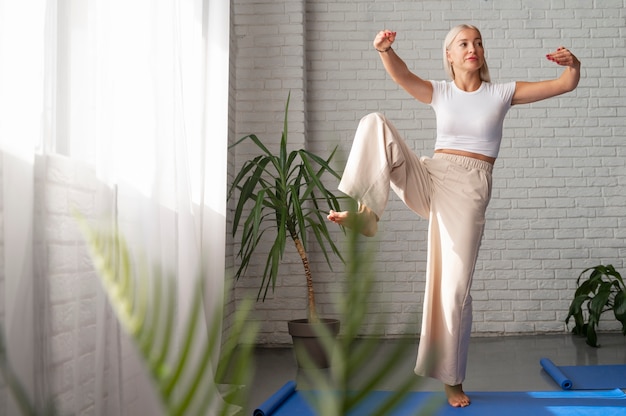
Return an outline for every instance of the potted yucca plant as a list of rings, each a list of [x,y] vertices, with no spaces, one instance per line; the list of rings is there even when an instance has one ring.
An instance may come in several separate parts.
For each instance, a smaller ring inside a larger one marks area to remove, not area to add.
[[[288,322],[289,330],[293,338],[297,358],[301,343],[315,340],[315,334],[320,333],[320,325],[335,336],[339,330],[338,320],[320,318],[316,307],[314,285],[308,250],[311,243],[315,242],[321,249],[327,263],[332,268],[331,255],[335,255],[343,262],[342,257],[328,230],[326,216],[329,209],[340,210],[338,199],[324,184],[323,177],[329,175],[339,179],[339,174],[329,165],[337,149],[333,150],[329,157],[325,159],[305,149],[288,151],[288,117],[289,95],[285,108],[283,131],[279,147],[276,152],[269,150],[255,134],[246,135],[230,147],[235,146],[245,141],[253,142],[261,154],[246,161],[235,177],[228,193],[228,199],[238,197],[233,219],[232,233],[234,238],[239,231],[239,240],[237,258],[241,260],[235,276],[238,280],[244,275],[259,246],[269,247],[258,293],[257,300],[264,300],[270,288],[274,289],[283,255],[289,243],[298,253],[302,262],[302,271],[306,284],[307,293],[306,318]],[[329,365],[326,356],[317,357],[309,350],[309,357],[314,365],[322,367]],[[312,348],[321,352],[316,343]],[[299,359],[299,366],[304,364]]]
[[[577,289],[569,308],[565,323],[569,323],[570,318],[574,318],[575,325],[572,332],[578,335],[585,336],[587,344],[593,347],[598,347],[596,329],[602,314],[609,311],[613,311],[613,315],[622,324],[622,333],[626,336],[626,286],[620,273],[611,265],[599,265],[583,270],[577,280]]]

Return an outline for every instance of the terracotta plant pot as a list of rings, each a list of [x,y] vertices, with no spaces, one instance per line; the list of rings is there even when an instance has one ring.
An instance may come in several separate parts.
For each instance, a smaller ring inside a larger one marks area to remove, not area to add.
[[[339,332],[340,326],[339,320],[335,319],[322,319],[322,322],[317,324],[310,324],[307,319],[290,320],[288,323],[289,334],[292,336],[296,361],[300,368],[328,368],[331,362],[331,358],[323,346],[319,338],[319,331],[315,329],[320,325],[325,325],[330,336],[336,337]]]

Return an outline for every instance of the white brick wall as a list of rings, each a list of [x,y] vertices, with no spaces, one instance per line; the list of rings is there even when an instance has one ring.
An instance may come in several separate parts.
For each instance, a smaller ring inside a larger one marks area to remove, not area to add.
[[[86,386],[93,385],[95,374],[95,341],[94,330],[95,324],[96,292],[99,282],[88,262],[86,249],[71,210],[74,205],[88,216],[94,213],[95,175],[85,169],[79,171],[74,163],[63,157],[38,158],[38,172],[37,203],[40,207],[40,224],[46,224],[45,263],[42,270],[47,270],[47,283],[49,299],[40,299],[41,304],[50,308],[43,316],[48,320],[50,331],[50,349],[48,353],[52,372],[52,382],[49,386],[50,393],[61,411],[83,413],[94,405],[86,399],[90,396],[78,394],[77,386],[82,385]]]
[[[548,101],[513,108],[507,116],[501,152],[494,173],[494,190],[473,289],[475,333],[528,333],[565,331],[564,320],[575,285],[575,278],[584,267],[608,262],[623,270],[626,232],[626,167],[626,110],[625,31],[626,1],[620,0],[597,2],[560,0],[520,1],[451,0],[445,1],[262,1],[234,0],[236,126],[233,140],[251,132],[274,144],[279,138],[283,105],[288,90],[298,98],[290,113],[292,136],[307,138],[306,146],[325,154],[338,143],[345,159],[359,118],[372,111],[383,111],[395,124],[417,153],[431,155],[436,128],[432,110],[401,91],[387,76],[371,43],[376,32],[385,27],[399,32],[395,48],[413,71],[426,79],[446,79],[442,68],[441,43],[450,26],[466,22],[476,24],[482,31],[492,78],[499,81],[544,79],[558,76],[562,70],[544,58],[546,53],[564,44],[582,60],[582,79],[576,91]],[[376,240],[373,267],[377,272],[379,299],[372,307],[372,315],[386,317],[387,325],[373,325],[365,331],[390,335],[417,332],[424,284],[426,221],[418,219],[392,194]],[[304,315],[304,285],[297,257],[289,257],[276,293],[257,307],[259,320],[263,322],[262,343],[289,343],[284,320]],[[333,275],[318,254],[312,256],[321,310],[332,316],[331,298],[341,280],[340,264]],[[255,293],[255,279],[238,281],[238,296]],[[248,149],[237,149],[235,166],[248,156]],[[616,329],[608,316],[601,328]]]
[[[110,308],[106,306],[106,315],[97,315],[103,303],[99,303],[98,296],[103,296],[100,282],[93,268],[88,251],[74,215],[75,209],[88,217],[99,217],[106,209],[107,205],[102,206],[104,193],[98,192],[100,186],[93,169],[62,156],[50,156],[36,158],[36,198],[35,205],[38,209],[36,227],[46,227],[35,234],[44,235],[45,246],[37,248],[37,269],[45,278],[45,287],[37,301],[40,308],[37,312],[46,334],[37,334],[45,340],[45,347],[40,350],[46,356],[41,360],[47,367],[47,392],[54,401],[58,411],[63,414],[93,414],[98,385],[103,385],[107,392],[103,400],[109,400],[109,395],[116,393],[106,389],[111,387],[108,377],[115,377],[123,367],[126,375],[131,378],[142,371],[135,359],[128,359],[132,354],[132,346],[126,337],[118,338],[118,330],[114,322],[115,318]],[[123,402],[130,410],[137,395],[128,389],[123,396]],[[96,324],[103,325],[108,332],[98,345],[99,335]],[[98,365],[103,365],[106,372],[98,374]],[[98,353],[104,361],[99,364]],[[122,368],[118,360],[125,360]]]

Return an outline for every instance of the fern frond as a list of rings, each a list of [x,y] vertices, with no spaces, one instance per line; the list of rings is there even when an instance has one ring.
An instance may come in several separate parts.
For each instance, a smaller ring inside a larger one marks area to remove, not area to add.
[[[158,266],[148,273],[148,269],[131,251],[123,237],[115,230],[96,228],[82,219],[78,219],[90,249],[91,256],[111,305],[124,331],[130,335],[142,357],[162,402],[163,407],[168,415],[203,415],[209,412],[223,416],[235,414],[245,403],[247,392],[242,386],[248,385],[252,375],[250,362],[253,351],[244,345],[234,361],[234,351],[239,348],[239,342],[247,335],[246,342],[252,345],[258,328],[247,323],[251,307],[245,305],[237,310],[233,327],[223,347],[219,350],[221,343],[223,306],[221,302],[210,311],[211,322],[205,323],[203,275],[198,276],[190,304],[190,311],[180,333],[175,330],[175,315],[178,310],[175,276],[165,275]],[[217,373],[212,367],[212,359],[220,351],[219,368],[227,368],[232,385],[226,386],[227,396],[219,388],[225,373]]]

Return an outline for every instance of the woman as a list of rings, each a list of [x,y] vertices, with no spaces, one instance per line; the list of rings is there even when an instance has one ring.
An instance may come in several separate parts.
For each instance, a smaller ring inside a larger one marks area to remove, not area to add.
[[[330,212],[327,219],[340,225],[358,228],[363,235],[372,236],[377,232],[377,223],[385,208],[391,187],[411,210],[429,220],[427,272],[423,318],[415,374],[436,378],[444,383],[449,405],[463,408],[471,403],[463,389],[472,319],[470,288],[485,221],[485,213],[491,194],[492,169],[498,153],[502,136],[503,119],[512,105],[531,103],[571,91],[577,86],[580,76],[580,61],[563,46],[545,57],[566,68],[559,78],[538,82],[491,83],[480,32],[475,26],[461,25],[452,29],[445,38],[443,52],[444,64],[451,81],[426,81],[412,73],[392,48],[397,33],[387,30],[379,31],[373,42],[388,73],[394,81],[419,101],[434,107],[437,121],[437,136],[433,158],[419,157],[412,152],[390,122],[381,114],[371,114],[363,118],[359,124],[339,189],[359,202],[358,212]]]

